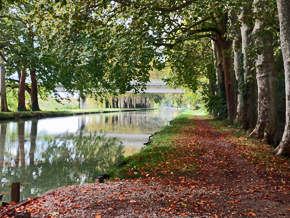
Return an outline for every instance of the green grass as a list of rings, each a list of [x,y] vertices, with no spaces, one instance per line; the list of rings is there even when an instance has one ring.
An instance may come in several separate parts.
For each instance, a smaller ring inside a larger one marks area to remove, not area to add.
[[[74,113],[70,111],[25,111],[21,112],[0,112],[0,118],[1,120],[10,119],[30,118],[41,117],[61,116],[70,116],[74,115]]]
[[[75,110],[57,111],[59,110],[53,111],[31,111],[11,112],[0,112],[0,120],[9,120],[13,119],[30,118],[43,118],[48,117],[67,116],[73,116],[77,114],[84,113],[82,114],[91,113],[102,113],[114,111],[119,112],[126,110],[138,111],[139,110],[150,110],[150,108],[145,108],[147,109],[104,109],[84,110]]]
[[[170,125],[164,126],[159,132],[155,134],[151,141],[150,145],[143,148],[141,152],[134,155],[125,158],[126,165],[122,167],[114,167],[107,173],[112,176],[112,179],[128,179],[144,177],[149,176],[156,176],[160,175],[167,176],[162,172],[166,168],[176,171],[174,167],[174,161],[184,156],[185,154],[183,150],[179,147],[175,146],[174,139],[180,137],[184,130],[190,126],[194,128],[194,124],[191,118],[195,116],[195,112],[191,110],[185,110],[178,116],[170,122]],[[188,170],[192,172],[194,167],[188,168]]]

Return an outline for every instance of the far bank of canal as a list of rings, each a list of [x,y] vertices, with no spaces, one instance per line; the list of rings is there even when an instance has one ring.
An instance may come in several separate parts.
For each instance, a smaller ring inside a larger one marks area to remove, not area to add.
[[[0,121],[0,172],[1,190],[0,194],[5,193],[3,201],[10,202],[10,186],[12,182],[21,182],[21,199],[27,198],[40,195],[49,190],[62,186],[81,184],[94,181],[97,176],[107,171],[113,166],[125,157],[133,154],[139,151],[150,135],[160,130],[162,126],[166,125],[180,113],[179,109],[166,108],[157,110],[150,110],[93,114],[54,118],[6,121]]]

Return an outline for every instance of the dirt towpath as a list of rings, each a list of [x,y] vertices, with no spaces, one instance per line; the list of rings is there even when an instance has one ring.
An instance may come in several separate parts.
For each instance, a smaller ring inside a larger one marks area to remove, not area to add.
[[[178,147],[182,155],[165,163],[171,166],[180,162],[184,163],[182,169],[176,170],[168,168],[161,170],[165,174],[152,177],[151,175],[140,179],[105,182],[103,185],[97,183],[65,187],[50,191],[25,206],[18,208],[19,211],[30,211],[33,217],[85,217],[89,218],[118,217],[222,217],[290,217],[290,193],[289,172],[285,176],[262,168],[259,163],[255,164],[248,160],[244,154],[244,147],[236,146],[226,139],[224,133],[219,132],[206,121],[197,119],[192,121],[196,123],[196,128],[189,127],[183,132],[181,137],[174,140],[174,146]],[[191,172],[192,166],[196,166],[196,170]]]

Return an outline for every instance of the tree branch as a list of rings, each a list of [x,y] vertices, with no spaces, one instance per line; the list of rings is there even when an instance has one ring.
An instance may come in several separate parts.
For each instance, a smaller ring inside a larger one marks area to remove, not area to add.
[[[164,46],[169,48],[172,49],[173,49],[174,46],[184,41],[194,40],[202,38],[206,38],[207,37],[213,40],[215,39],[213,37],[215,36],[212,34],[207,34],[205,35],[200,35],[196,37],[188,39],[180,39],[178,40],[174,43],[161,43],[153,42],[153,46],[154,45],[158,47]]]
[[[28,93],[29,94],[31,95],[31,88],[27,85],[25,83],[25,89]],[[16,89],[20,87],[18,86],[14,86],[7,84],[9,85],[5,85],[8,87],[12,89]],[[6,80],[15,82],[19,83],[19,81],[15,79],[4,79]]]
[[[2,59],[6,62],[7,62],[7,60],[3,54],[4,53],[0,52],[0,55]]]
[[[188,0],[184,3],[177,6],[164,8],[165,7],[158,7],[156,6],[152,8],[152,4],[142,5],[136,4],[135,2],[123,0],[116,0],[114,1],[123,5],[123,6],[127,6],[134,5],[135,8],[139,8],[144,7],[150,8],[149,7],[153,9],[153,11],[158,11],[164,13],[174,12],[179,10],[185,8],[190,5],[197,1],[198,0]]]
[[[156,6],[155,11],[158,11],[166,13],[177,11],[186,7],[192,4],[198,0],[187,0],[186,2],[177,6],[168,8],[157,7]]]
[[[190,29],[200,24],[201,24],[206,21],[213,18],[211,15],[210,17],[208,17],[197,22],[186,28],[181,28],[182,32],[186,32]]]

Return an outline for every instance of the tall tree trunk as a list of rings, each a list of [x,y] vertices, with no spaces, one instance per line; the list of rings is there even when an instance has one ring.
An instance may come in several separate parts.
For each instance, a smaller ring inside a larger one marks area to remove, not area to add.
[[[251,134],[251,136],[258,138],[263,138],[268,143],[274,145],[277,143],[277,110],[276,87],[276,76],[274,55],[272,43],[272,39],[273,37],[271,31],[265,31],[265,20],[257,20],[253,31],[258,36],[255,39],[255,44],[259,47],[258,56],[255,64],[257,72],[258,96],[258,118],[257,123],[255,128]],[[254,0],[255,6],[255,11],[265,11],[265,5],[264,0]],[[261,35],[261,30],[263,32]]]
[[[219,40],[216,41],[217,57],[217,61],[218,77],[218,81],[220,85],[222,83],[223,73],[223,57],[222,50],[221,41]]]
[[[247,129],[251,129],[255,127],[257,119],[257,89],[256,74],[254,70],[254,63],[250,58],[247,50],[249,46],[252,41],[252,37],[250,35],[253,29],[253,25],[250,24],[248,16],[251,12],[252,5],[252,1],[248,1],[248,6],[243,6],[241,15],[239,15],[239,18],[242,22],[241,28],[242,44],[243,61],[244,79],[244,105],[243,124],[243,128],[247,130]]]
[[[210,89],[210,94],[211,96],[215,96],[215,90],[214,92],[215,86],[211,79],[209,79]]]
[[[34,69],[30,71],[31,79],[31,99],[32,111],[40,111],[38,99],[37,83],[36,76],[36,70]]]
[[[112,108],[116,108],[116,102],[114,96],[112,99]]]
[[[241,33],[240,28],[234,28],[233,33],[233,42],[234,62],[234,66],[235,78],[237,82],[237,86],[236,113],[235,122],[240,123],[242,123],[243,113],[243,85],[242,64],[242,53],[241,42],[242,44]],[[234,27],[238,21],[237,13],[233,12],[232,11],[231,18],[231,26]]]
[[[234,78],[233,75],[231,71],[232,67],[232,60],[231,55],[232,41],[228,41],[226,38],[222,38],[223,43],[222,44],[222,48],[224,53],[223,58],[223,66],[225,78],[226,92],[227,99],[228,113],[228,118],[230,119],[234,119],[235,117],[235,109],[236,111],[235,102],[234,82]]]
[[[222,64],[222,68],[224,72],[225,82],[225,86],[227,103],[228,115],[228,119],[234,119],[235,117],[235,100],[234,85],[234,81],[233,76],[231,71],[232,65],[231,51],[232,41],[228,40],[223,36],[222,35],[218,35],[217,39],[220,43],[220,46],[217,46],[218,50],[221,49],[221,51],[218,51],[219,57],[221,52],[222,54],[222,59],[223,63]]]
[[[219,76],[218,61],[217,52],[216,45],[213,40],[211,42],[212,46],[212,50],[214,62],[214,64],[216,72],[216,85],[218,88],[218,92],[221,93],[220,86]]]
[[[18,111],[26,111],[25,100],[25,82],[27,74],[26,69],[25,67],[22,71],[20,78],[19,86],[18,107]]]
[[[6,70],[4,66],[4,61],[1,55],[0,56],[1,73],[1,85],[0,83],[1,89],[1,110],[2,112],[6,112],[9,111],[7,103],[7,99],[6,86],[5,80],[6,74]]]
[[[273,152],[277,155],[290,154],[290,36],[290,12],[290,7],[289,0],[277,0],[278,11],[280,27],[280,35],[281,47],[283,56],[285,76],[285,83],[286,91],[285,89],[286,99],[286,119],[284,133],[281,141],[279,145]]]

